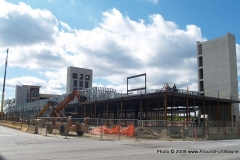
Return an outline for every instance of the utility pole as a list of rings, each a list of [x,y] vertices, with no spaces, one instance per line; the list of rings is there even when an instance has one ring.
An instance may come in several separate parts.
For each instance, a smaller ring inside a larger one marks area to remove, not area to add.
[[[1,114],[5,113],[3,112],[4,98],[5,87],[6,73],[7,63],[8,57],[8,53],[9,49],[7,49],[7,54],[5,64],[5,68],[4,77],[3,86],[2,97],[1,110],[0,114]]]

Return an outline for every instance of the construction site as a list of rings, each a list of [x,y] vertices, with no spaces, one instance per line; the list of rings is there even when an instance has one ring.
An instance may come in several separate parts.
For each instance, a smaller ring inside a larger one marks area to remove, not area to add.
[[[230,43],[228,43],[229,39],[235,41],[235,37],[228,32],[226,36],[213,40],[201,43],[197,41],[198,77],[198,91],[190,91],[188,87],[180,89],[175,86],[171,87],[167,84],[157,89],[148,89],[146,81],[147,73],[127,77],[127,89],[125,93],[119,93],[114,88],[96,87],[92,87],[92,70],[73,67],[68,67],[67,90],[73,92],[57,96],[53,96],[49,98],[40,100],[36,99],[38,92],[28,86],[21,86],[26,89],[24,94],[32,96],[21,98],[32,100],[32,102],[24,103],[17,105],[9,106],[7,112],[3,113],[1,108],[0,124],[6,126],[37,134],[58,134],[64,136],[70,135],[87,136],[97,135],[99,139],[120,139],[120,137],[142,139],[149,139],[168,140],[172,139],[199,140],[237,139],[240,138],[239,106],[237,72],[237,64],[232,62],[236,61],[236,50],[226,50],[217,62],[222,61],[221,65],[223,65],[229,70],[222,72],[222,69],[213,63],[205,52],[209,53],[209,48],[221,48],[226,49]],[[128,80],[140,77],[144,77],[144,86],[139,88],[130,88]],[[222,45],[222,40],[226,41],[226,46]],[[23,96],[23,89],[18,93]],[[215,60],[218,55],[212,56]],[[213,79],[217,76],[222,78]],[[212,67],[209,73],[209,66]],[[213,49],[212,54],[216,54]],[[86,88],[82,88],[84,83]],[[230,77],[228,80],[224,77]],[[224,91],[225,95],[221,95]],[[225,58],[229,59],[226,62]],[[41,87],[37,86],[38,90]]]
[[[85,133],[90,134],[98,134],[100,139],[106,134],[115,133],[117,139],[120,133],[119,126],[124,127],[132,126],[135,128],[131,130],[131,136],[137,138],[167,139],[172,138],[178,139],[187,138],[196,139],[200,138],[209,139],[228,139],[239,138],[240,130],[240,126],[239,122],[233,121],[231,117],[232,104],[240,102],[236,100],[208,97],[204,96],[197,92],[182,89],[172,90],[166,90],[164,86],[161,90],[149,90],[151,91],[142,90],[133,94],[123,94],[117,93],[114,89],[98,87],[92,87],[79,92],[72,92],[71,94],[39,101],[28,103],[18,108],[18,112],[11,110],[3,117],[1,117],[1,124],[14,122],[16,128],[26,131],[30,128],[30,133],[39,134],[40,129],[42,133],[56,133],[63,135],[72,131],[81,136]],[[34,119],[40,121],[46,124],[33,123]],[[71,119],[66,119],[69,112]],[[109,135],[108,138],[114,138]]]

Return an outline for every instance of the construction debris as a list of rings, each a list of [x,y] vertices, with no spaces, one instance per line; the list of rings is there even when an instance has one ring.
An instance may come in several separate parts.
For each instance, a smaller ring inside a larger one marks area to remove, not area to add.
[[[136,134],[138,134],[139,139],[140,138],[144,138],[157,139],[161,138],[161,131],[159,130],[154,130],[148,129],[144,127],[139,127],[139,128],[135,130]]]

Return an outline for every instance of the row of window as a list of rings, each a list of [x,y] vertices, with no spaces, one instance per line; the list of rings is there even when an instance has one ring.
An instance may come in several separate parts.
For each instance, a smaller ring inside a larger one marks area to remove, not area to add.
[[[72,78],[74,79],[78,79],[78,74],[76,73],[72,73]],[[82,80],[84,79],[84,75],[83,74],[79,74],[79,79]],[[90,80],[90,75],[85,75],[85,80]]]
[[[78,88],[80,89],[76,88],[73,88],[73,92],[75,90],[82,90],[84,88]]]
[[[199,81],[199,85],[200,91],[204,91],[203,86],[203,80],[202,82],[203,76],[203,69],[202,68],[198,70],[200,71],[198,72],[199,74],[199,79],[202,79]],[[203,62],[202,57],[203,56],[198,57],[198,63],[199,67],[202,67],[203,66]],[[202,55],[202,44],[198,44],[198,55]]]
[[[89,82],[87,81],[85,81],[85,87],[83,85],[83,81],[79,81],[79,82],[79,87],[83,88],[81,87],[87,88],[89,87]],[[78,81],[76,80],[74,80],[74,82],[73,86],[76,87],[77,87],[77,83]]]

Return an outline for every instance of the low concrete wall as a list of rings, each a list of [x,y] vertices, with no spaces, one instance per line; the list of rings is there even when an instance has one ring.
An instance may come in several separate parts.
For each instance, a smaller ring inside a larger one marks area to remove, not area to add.
[[[27,132],[29,133],[36,134],[38,133],[38,127],[36,126],[29,125],[28,128]]]
[[[239,132],[226,132],[225,134],[222,132],[209,132],[208,136],[208,140],[220,140],[235,139],[239,139],[240,137],[238,133]]]
[[[12,122],[12,124],[11,128],[17,129],[20,130],[21,128],[21,124],[23,123],[19,122]]]
[[[161,130],[161,135],[162,137],[166,137],[170,135],[170,131],[166,129],[162,129],[164,130]]]
[[[195,127],[197,128],[189,129],[189,134],[188,132],[189,137],[193,137],[192,136],[196,138],[203,137],[204,131],[203,133],[203,128],[201,127]]]
[[[209,132],[208,136],[208,140],[225,140],[226,139],[226,135],[222,132]]]
[[[17,124],[16,129],[21,130],[22,122],[17,122]]]
[[[239,139],[240,137],[238,133],[239,132],[230,132],[228,133],[227,131],[226,138],[229,139]]]
[[[28,130],[28,125],[26,124],[22,124],[21,131],[27,132]]]
[[[11,127],[9,128],[14,128],[12,124],[12,121],[5,121],[5,122],[4,126]]]

